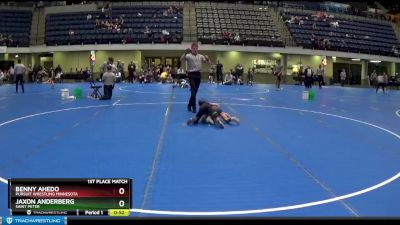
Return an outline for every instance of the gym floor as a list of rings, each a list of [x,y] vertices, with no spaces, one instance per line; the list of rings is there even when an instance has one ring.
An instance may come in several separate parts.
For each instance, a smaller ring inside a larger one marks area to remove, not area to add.
[[[190,94],[189,89],[174,88],[167,84],[116,84],[112,100],[100,101],[86,97],[91,91],[88,83],[57,84],[53,90],[48,84],[25,84],[25,93],[15,94],[15,85],[4,85],[0,87],[0,215],[8,215],[6,178],[83,178],[120,177],[133,179],[133,216],[151,217],[156,216],[185,216],[294,217],[400,217],[400,211],[400,91],[392,90],[375,93],[375,89],[328,86],[321,89],[313,86],[316,96],[314,100],[302,100],[304,86],[284,85],[282,91],[275,91],[274,85],[262,84],[251,86],[226,86],[202,83],[197,98],[220,103],[224,111],[240,118],[240,126],[226,126],[223,131],[207,125],[188,127],[185,122],[195,114],[187,111],[187,102]],[[75,88],[83,88],[84,98],[74,100],[62,100],[60,91],[67,87],[72,93]]]

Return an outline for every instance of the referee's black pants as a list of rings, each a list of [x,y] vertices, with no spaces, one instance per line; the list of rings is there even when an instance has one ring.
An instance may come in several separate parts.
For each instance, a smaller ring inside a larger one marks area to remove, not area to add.
[[[378,92],[380,86],[381,87],[382,87],[383,92],[385,92],[385,88],[386,84],[384,83],[378,83],[376,86],[376,92]]]
[[[222,76],[223,76],[221,71],[218,71],[217,74],[217,85],[219,82],[223,83],[223,79]]]
[[[197,92],[199,88],[201,81],[201,73],[199,72],[189,72],[188,74],[189,82],[191,89],[191,96],[189,100],[188,107],[188,108],[195,109],[196,109],[196,98]]]
[[[105,85],[103,86],[104,90],[104,96],[100,99],[103,100],[110,100],[112,97],[113,85]]]
[[[17,74],[16,77],[16,91],[18,94],[18,83],[22,84],[21,85],[22,91],[23,94],[24,92],[24,86],[23,82],[24,84],[23,78],[23,74]]]

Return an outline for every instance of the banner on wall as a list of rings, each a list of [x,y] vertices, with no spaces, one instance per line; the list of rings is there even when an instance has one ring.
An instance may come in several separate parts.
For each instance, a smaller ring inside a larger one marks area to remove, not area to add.
[[[256,60],[252,60],[253,65],[257,70],[260,73],[269,73],[272,67],[273,68],[275,66],[276,62],[276,60],[260,59],[254,59]]]
[[[268,66],[270,67],[275,65],[276,64],[276,60],[269,60],[259,59],[255,59],[257,60],[252,60],[253,64],[254,65],[260,65],[268,67]]]
[[[327,65],[327,57],[325,56],[321,56],[321,65],[324,67],[328,66]]]
[[[273,68],[276,63],[276,60],[262,59],[253,59],[252,61],[254,69],[255,67],[258,73],[267,73],[271,72],[271,68]]]
[[[90,61],[94,62],[96,60],[95,55],[95,51],[92,50],[90,53]]]
[[[93,67],[94,66],[96,59],[95,55],[95,51],[93,50],[91,50],[90,53],[90,63]]]
[[[5,46],[0,46],[0,53],[6,53],[7,51],[7,47]]]

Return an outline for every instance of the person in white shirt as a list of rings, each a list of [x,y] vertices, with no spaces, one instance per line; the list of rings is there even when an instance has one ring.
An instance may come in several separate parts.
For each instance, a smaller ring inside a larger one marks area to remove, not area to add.
[[[14,82],[15,78],[14,68],[12,65],[7,72],[6,75],[7,79],[10,83]]]
[[[0,70],[0,86],[2,86],[4,77],[5,77],[3,72],[4,71]]]
[[[387,74],[385,73],[387,72],[383,72],[384,82],[386,85],[387,87],[389,79]]]
[[[346,82],[346,73],[344,68],[343,68],[341,73],[340,74],[340,78],[342,88]]]
[[[282,78],[282,66],[280,64],[280,60],[278,60],[277,63],[274,68],[274,73],[273,71],[275,78],[276,76],[276,82],[275,87],[276,85],[276,90],[280,90],[280,85]]]
[[[189,102],[187,106],[188,110],[194,113],[196,113],[196,98],[197,92],[199,88],[201,80],[201,70],[202,64],[206,63],[210,64],[210,60],[208,56],[204,55],[198,54],[198,44],[196,43],[192,43],[190,49],[186,49],[185,53],[182,55],[180,59],[182,63],[187,61],[187,69],[189,81],[191,89],[191,96],[189,100]]]
[[[181,67],[179,67],[178,71],[177,69],[178,79],[185,79],[186,78],[186,74],[183,68]]]
[[[385,93],[385,88],[386,84],[385,82],[385,78],[383,74],[379,74],[377,77],[377,81],[376,92],[377,93],[379,89],[379,87],[382,87],[383,93]]]
[[[339,25],[338,21],[334,21],[336,22],[332,22],[330,23],[333,28],[335,28],[339,27]]]
[[[377,79],[377,75],[376,70],[373,70],[372,74],[371,75],[369,81],[370,79],[370,84],[368,85],[372,86],[371,85],[376,87],[377,83],[376,81]]]
[[[295,17],[293,16],[291,16],[291,18],[286,20],[285,23],[290,24],[296,23],[295,22]]]
[[[209,70],[209,74],[208,83],[214,83],[214,79],[215,69],[216,66],[215,65],[211,65]]]
[[[226,85],[232,85],[234,82],[234,77],[232,73],[232,71],[229,72],[229,73],[225,75],[224,81],[223,84]]]
[[[236,42],[240,42],[240,37],[239,33],[235,33],[234,39]]]
[[[322,85],[325,85],[324,78],[323,79],[324,75],[324,71],[325,72],[323,68],[322,69],[322,65],[319,65],[319,67],[316,72],[318,83],[319,81],[319,88],[322,88]]]
[[[313,78],[313,72],[310,66],[306,66],[308,67],[305,70],[305,78],[304,83],[306,88],[312,88]]]
[[[19,63],[15,65],[14,69],[14,73],[16,77],[16,93],[18,93],[18,86],[19,82],[21,84],[22,92],[23,94],[24,92],[24,75],[26,71],[26,67],[22,64],[21,65],[21,61],[19,58],[18,62]]]

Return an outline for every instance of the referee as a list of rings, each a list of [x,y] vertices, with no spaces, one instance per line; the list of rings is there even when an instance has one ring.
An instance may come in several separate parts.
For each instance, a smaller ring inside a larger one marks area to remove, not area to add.
[[[21,61],[19,58],[18,62],[19,63],[15,65],[14,69],[14,73],[16,76],[16,93],[18,93],[18,83],[20,83],[22,88],[22,93],[24,93],[24,75],[26,71],[26,67],[22,64],[21,65]]]
[[[195,113],[196,113],[196,95],[200,85],[201,79],[201,69],[202,63],[206,63],[210,64],[210,60],[208,56],[204,55],[198,54],[198,44],[193,42],[190,49],[186,49],[186,52],[182,55],[180,59],[182,63],[185,61],[187,62],[187,69],[190,87],[191,87],[191,96],[188,105],[188,111]]]

